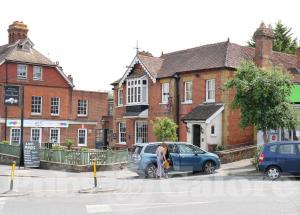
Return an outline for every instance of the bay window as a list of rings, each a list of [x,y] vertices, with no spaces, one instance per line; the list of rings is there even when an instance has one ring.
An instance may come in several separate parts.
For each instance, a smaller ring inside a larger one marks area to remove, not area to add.
[[[143,103],[144,104],[148,103],[148,89],[147,80],[144,78],[134,78],[132,79],[128,79],[127,82],[127,87],[126,85],[127,90],[126,103],[130,105],[139,104]]]

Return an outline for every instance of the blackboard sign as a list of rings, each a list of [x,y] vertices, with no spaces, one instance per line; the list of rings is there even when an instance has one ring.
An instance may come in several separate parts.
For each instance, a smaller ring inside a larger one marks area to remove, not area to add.
[[[9,85],[5,85],[4,88],[4,103],[5,105],[18,106],[19,104],[20,91],[19,86]]]
[[[24,161],[25,167],[39,167],[40,165],[40,146],[39,142],[31,141],[27,142],[24,142],[23,146],[24,152]]]

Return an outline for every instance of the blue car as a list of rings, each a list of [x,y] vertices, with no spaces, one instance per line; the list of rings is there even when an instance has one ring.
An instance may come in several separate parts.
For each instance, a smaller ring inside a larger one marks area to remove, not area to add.
[[[176,171],[174,172],[185,172],[194,171],[192,172],[202,171],[208,174],[212,174],[216,169],[220,168],[220,160],[217,154],[210,153],[205,151],[196,146],[187,143],[173,142],[167,142],[171,167],[168,172]],[[155,142],[157,143],[153,143],[135,144],[133,147],[132,154],[131,154],[129,166],[128,165],[129,170],[136,172],[139,176],[146,177],[156,177],[157,163],[156,150],[161,143]]]
[[[274,180],[280,177],[281,173],[288,173],[294,175],[300,174],[300,142],[275,142],[273,143],[265,144],[262,152],[259,157],[259,171],[264,173],[269,178]]]

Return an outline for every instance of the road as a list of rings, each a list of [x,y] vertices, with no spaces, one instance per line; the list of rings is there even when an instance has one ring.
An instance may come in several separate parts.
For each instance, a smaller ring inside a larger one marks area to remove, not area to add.
[[[182,215],[187,214],[226,214],[230,215],[241,214],[245,215],[262,214],[275,214],[300,215],[300,181],[293,178],[286,178],[276,181],[263,180],[261,176],[248,174],[244,176],[227,175],[223,169],[212,175],[177,175],[168,179],[157,180],[153,179],[141,179],[125,170],[102,172],[98,175],[100,185],[105,192],[94,194],[78,194],[79,189],[93,187],[93,179],[91,173],[69,173],[41,170],[18,170],[15,186],[15,190],[21,193],[31,192],[26,196],[14,197],[0,197],[0,215],[46,215],[61,214],[65,215],[106,214],[141,214],[145,215],[162,214]],[[3,173],[0,177],[0,192],[8,189],[9,177]],[[0,174],[8,171],[8,167],[0,165]],[[227,169],[234,173],[235,168]]]

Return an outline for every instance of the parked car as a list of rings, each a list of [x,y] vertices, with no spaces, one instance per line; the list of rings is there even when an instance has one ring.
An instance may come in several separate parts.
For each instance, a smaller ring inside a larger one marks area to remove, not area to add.
[[[218,155],[204,151],[198,147],[188,143],[174,142],[167,142],[171,163],[171,167],[168,172],[177,171],[175,172],[202,171],[208,174],[212,174],[216,169],[220,168],[220,160]],[[133,150],[130,159],[129,170],[136,172],[139,176],[148,177],[155,177],[157,168],[156,151],[157,147],[162,143],[155,142],[157,143],[151,143],[137,144],[133,146]]]
[[[275,143],[264,144],[263,150],[260,154],[259,159],[259,171],[264,173],[267,177],[274,180],[280,177],[281,173],[287,173],[291,174],[296,175],[300,174],[300,142],[273,142]]]

